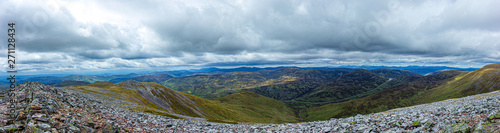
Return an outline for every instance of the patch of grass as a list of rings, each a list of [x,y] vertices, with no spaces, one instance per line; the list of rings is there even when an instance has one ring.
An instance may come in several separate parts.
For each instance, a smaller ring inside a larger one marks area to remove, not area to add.
[[[414,121],[412,125],[414,127],[420,126],[418,125],[420,124],[419,121]]]
[[[15,126],[13,127],[7,128],[10,130],[17,130],[21,128]]]
[[[342,104],[336,103],[334,104],[330,104],[323,106],[311,108],[306,109],[303,113],[306,114],[305,119],[307,121],[324,120],[328,120],[332,117],[336,115],[341,113],[343,111],[342,108],[343,108]],[[303,117],[304,119],[304,116]]]

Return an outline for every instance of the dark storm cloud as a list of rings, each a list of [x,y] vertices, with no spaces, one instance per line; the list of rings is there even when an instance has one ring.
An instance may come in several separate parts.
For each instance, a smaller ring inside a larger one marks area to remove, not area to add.
[[[142,66],[153,68],[160,66],[202,65],[249,64],[282,64],[305,63],[324,65],[344,63],[356,63],[398,65],[407,63],[412,65],[435,64],[453,65],[458,64],[477,67],[489,63],[500,62],[500,24],[499,8],[500,2],[492,0],[485,0],[473,2],[461,0],[419,1],[306,1],[298,0],[286,1],[282,0],[222,1],[196,1],[192,0],[174,1],[75,1],[54,0],[42,1],[19,1],[7,0],[0,3],[5,12],[0,13],[2,23],[15,20],[19,25],[20,50],[33,56],[24,58],[26,65],[46,63],[47,68],[66,69],[56,66],[64,66],[70,69],[106,69],[116,67],[125,68]],[[67,63],[84,64],[71,68]],[[60,61],[49,61],[51,57]],[[6,45],[2,45],[1,49],[6,49]],[[6,30],[5,25],[0,30]],[[0,39],[5,40],[3,35]]]

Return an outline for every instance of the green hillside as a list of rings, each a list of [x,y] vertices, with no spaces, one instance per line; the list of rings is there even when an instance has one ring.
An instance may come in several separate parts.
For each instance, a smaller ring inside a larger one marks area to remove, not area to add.
[[[447,83],[432,89],[425,93],[423,97],[421,97],[421,103],[425,103],[453,98],[457,98],[465,96],[472,95],[494,91],[500,89],[500,64],[489,64],[478,70],[470,72],[465,72],[461,75],[456,77],[451,81]]]
[[[132,109],[138,111],[170,116],[175,118],[182,117],[181,115],[206,118],[211,121],[224,122],[228,122],[232,121],[239,122],[274,123],[295,122],[299,121],[294,115],[293,110],[281,102],[250,92],[242,92],[211,100],[204,99],[196,96],[172,90],[156,83],[144,83],[133,81],[125,81],[115,84],[108,82],[98,82],[89,85],[67,88],[87,93],[92,93],[133,103],[129,105],[123,105],[123,107]]]
[[[285,103],[251,92],[245,91],[240,91],[240,92],[215,99],[213,100],[229,108],[243,113],[247,115],[252,119],[257,120],[257,122],[272,123],[295,122],[299,121],[295,115],[292,109],[288,107]]]
[[[130,80],[134,80],[140,82],[153,82],[160,83],[169,79],[174,78],[173,76],[166,74],[162,74],[160,75],[145,75],[132,78],[128,79]]]
[[[419,98],[426,95],[422,95],[431,89],[439,86],[446,83],[451,80],[455,77],[462,74],[466,73],[468,72],[453,71],[449,71],[434,75],[421,77],[411,82],[406,83],[387,88],[375,94],[362,98],[339,103],[335,103],[307,109],[307,112],[304,117],[308,120],[326,120],[332,117],[343,117],[352,116],[358,114],[365,114],[383,111],[395,108],[409,106],[421,103]]]

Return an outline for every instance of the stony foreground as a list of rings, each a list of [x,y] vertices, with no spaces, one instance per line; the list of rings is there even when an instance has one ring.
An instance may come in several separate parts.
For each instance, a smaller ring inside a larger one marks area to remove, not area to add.
[[[9,119],[7,109],[9,102],[6,92],[0,93],[4,97],[0,97],[0,132],[127,132],[500,132],[497,121],[500,116],[497,112],[500,106],[500,92],[494,92],[428,104],[396,109],[384,112],[339,119],[333,119],[326,121],[309,122],[293,124],[228,124],[207,122],[202,120],[171,119],[167,117],[138,112],[118,107],[119,104],[110,104],[109,100],[68,90],[31,82],[19,85],[16,89],[16,99],[19,100],[16,106],[15,119]]]

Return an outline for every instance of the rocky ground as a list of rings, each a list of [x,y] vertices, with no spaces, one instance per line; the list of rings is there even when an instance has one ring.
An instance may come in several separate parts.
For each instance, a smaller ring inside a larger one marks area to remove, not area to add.
[[[89,94],[84,94],[60,88],[44,85],[37,82],[19,84],[15,91],[18,102],[16,106],[15,119],[10,119],[7,107],[10,103],[6,91],[0,93],[0,132],[127,132],[444,132],[500,132],[498,123],[500,116],[497,112],[500,106],[500,92],[494,92],[428,104],[396,109],[384,112],[331,120],[290,124],[229,124],[208,122],[201,120],[174,119],[162,116],[138,112],[132,110],[120,108],[120,102],[93,96]]]

